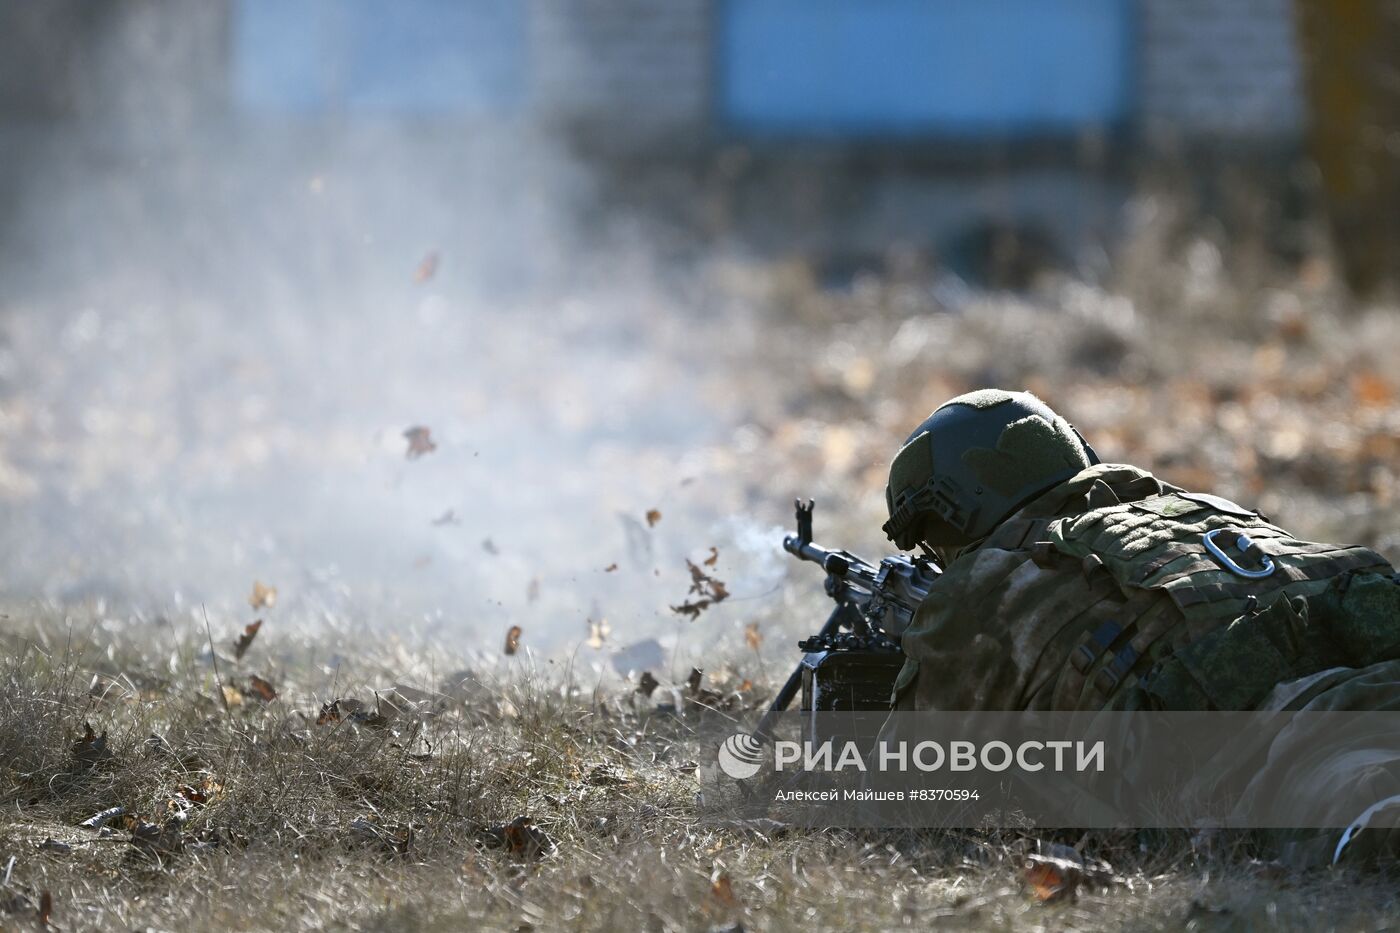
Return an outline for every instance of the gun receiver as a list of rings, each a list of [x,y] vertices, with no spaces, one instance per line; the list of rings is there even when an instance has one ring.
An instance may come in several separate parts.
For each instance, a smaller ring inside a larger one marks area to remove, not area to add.
[[[942,569],[925,557],[886,556],[877,567],[849,551],[828,549],[813,543],[813,501],[795,501],[797,532],[784,538],[784,549],[797,558],[818,564],[826,573],[825,590],[837,605],[818,634],[797,644],[807,654],[779,692],[754,734],[761,739],[766,738],[777,715],[787,709],[807,676],[809,691],[803,709],[821,707],[814,694],[820,685],[819,670],[828,659],[835,657],[852,662],[858,669],[860,660],[875,657],[886,671],[901,654],[896,639],[910,626],[915,613]]]

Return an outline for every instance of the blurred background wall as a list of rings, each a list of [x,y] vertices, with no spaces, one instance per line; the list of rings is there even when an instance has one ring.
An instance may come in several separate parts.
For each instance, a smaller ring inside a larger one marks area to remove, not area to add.
[[[1282,205],[1269,233],[1272,248],[1301,252],[1286,215],[1292,202],[1320,191],[1350,230],[1384,186],[1376,165],[1356,169],[1358,142],[1380,131],[1380,152],[1394,148],[1394,89],[1377,69],[1394,68],[1385,52],[1397,29],[1389,0],[1350,0],[1337,4],[1282,0],[942,0],[396,0],[212,0],[192,5],[160,0],[0,3],[0,118],[12,159],[23,157],[20,126],[69,121],[103,122],[112,129],[104,145],[139,149],[197,124],[257,125],[259,132],[389,119],[489,132],[505,126],[542,128],[613,180],[608,202],[665,214],[703,237],[737,237],[751,249],[812,255],[835,277],[897,244],[936,255],[968,276],[1014,285],[1048,261],[1092,274],[1115,237],[1118,208],[1145,167],[1162,167],[1201,198],[1222,202],[1234,164]],[[1311,125],[1326,184],[1297,166]],[[1370,289],[1386,261],[1380,254],[1347,271],[1355,284]],[[1313,53],[1325,76],[1309,86],[1304,65]],[[1392,233],[1371,237],[1373,251],[1390,249]],[[122,82],[108,80],[114,59],[122,59]],[[1389,93],[1390,112],[1374,99]]]

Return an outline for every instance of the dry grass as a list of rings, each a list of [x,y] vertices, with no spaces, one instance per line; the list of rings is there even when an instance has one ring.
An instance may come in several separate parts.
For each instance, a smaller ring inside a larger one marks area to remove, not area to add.
[[[695,819],[692,728],[699,709],[670,715],[630,693],[595,694],[558,673],[545,678],[521,670],[439,678],[430,685],[447,689],[390,707],[390,690],[405,662],[423,681],[446,660],[369,647],[332,671],[295,660],[312,656],[305,646],[286,643],[274,658],[253,649],[237,663],[220,637],[218,680],[198,619],[140,632],[48,619],[9,620],[0,714],[5,816],[0,825],[1,854],[14,857],[3,892],[7,927],[35,926],[43,891],[52,897],[52,924],[63,929],[556,929],[603,930],[964,928],[969,929],[1125,929],[1374,928],[1397,908],[1391,884],[1381,876],[1279,875],[1239,854],[1194,855],[1182,840],[1101,834],[1081,841],[1086,851],[1112,861],[1123,882],[1060,904],[1037,904],[1021,887],[1018,867],[1023,841],[1009,835],[785,831],[767,826],[716,826]],[[277,669],[278,699],[263,704],[248,693],[227,710],[217,701],[220,685],[244,685],[253,671]],[[349,695],[375,702],[385,718],[316,723],[322,702]],[[127,808],[101,832],[79,824],[113,805]],[[80,743],[87,722],[106,737],[104,751]],[[513,833],[499,829],[522,815],[533,817],[536,829]],[[151,822],[153,845],[133,842]]]

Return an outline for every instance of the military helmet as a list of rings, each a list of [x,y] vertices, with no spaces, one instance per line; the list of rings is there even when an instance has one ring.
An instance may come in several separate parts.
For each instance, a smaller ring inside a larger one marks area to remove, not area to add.
[[[886,493],[890,519],[882,528],[899,549],[910,549],[921,541],[934,546],[962,546],[981,539],[1032,498],[1100,460],[1070,423],[1031,393],[986,388],[955,397],[936,409],[910,436],[892,462]]]

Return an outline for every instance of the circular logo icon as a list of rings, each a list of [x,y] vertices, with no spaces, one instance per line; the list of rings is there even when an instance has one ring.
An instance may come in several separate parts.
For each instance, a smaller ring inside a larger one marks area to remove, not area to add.
[[[717,755],[719,768],[726,775],[737,780],[743,780],[754,777],[760,770],[763,758],[763,747],[761,742],[747,733],[736,733],[725,740],[719,748]]]

